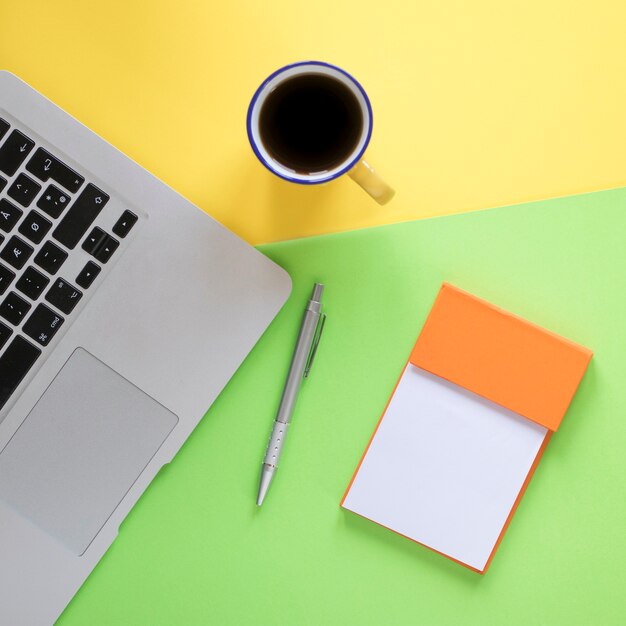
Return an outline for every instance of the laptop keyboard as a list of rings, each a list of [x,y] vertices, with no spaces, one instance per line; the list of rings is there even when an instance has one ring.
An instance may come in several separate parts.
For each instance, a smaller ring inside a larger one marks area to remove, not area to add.
[[[60,329],[73,321],[74,310],[118,248],[138,220],[138,216],[128,210],[122,210],[110,233],[93,224],[111,199],[109,195],[43,147],[36,147],[36,141],[0,117],[0,410],[4,407],[20,384],[42,356]],[[67,275],[63,270],[69,257],[79,254],[86,260],[80,271]]]

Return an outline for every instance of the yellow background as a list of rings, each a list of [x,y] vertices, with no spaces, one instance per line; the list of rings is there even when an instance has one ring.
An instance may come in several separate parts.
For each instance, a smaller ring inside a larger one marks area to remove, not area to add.
[[[268,2],[165,0],[108,2],[0,0],[0,67],[11,70],[219,220],[253,243],[347,229],[626,185],[626,2],[622,0],[578,0],[366,1]],[[374,107],[374,133],[367,157],[397,190],[396,199],[380,208],[347,178],[320,187],[306,188],[277,180],[254,159],[245,134],[245,114],[251,94],[266,75],[286,63],[311,58],[333,62],[353,73],[367,89]]]

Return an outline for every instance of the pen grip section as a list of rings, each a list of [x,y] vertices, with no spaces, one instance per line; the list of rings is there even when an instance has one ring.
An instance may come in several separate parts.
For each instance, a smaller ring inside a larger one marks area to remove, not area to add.
[[[271,436],[269,440],[265,456],[263,463],[272,467],[277,467],[279,458],[281,453],[289,424],[277,421],[275,420]]]

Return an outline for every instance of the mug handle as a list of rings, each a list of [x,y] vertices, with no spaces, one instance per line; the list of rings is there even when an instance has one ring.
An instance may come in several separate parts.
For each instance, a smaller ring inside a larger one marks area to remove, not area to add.
[[[372,166],[362,158],[348,173],[349,177],[358,184],[373,198],[380,204],[383,205],[390,201],[396,192],[377,174]]]

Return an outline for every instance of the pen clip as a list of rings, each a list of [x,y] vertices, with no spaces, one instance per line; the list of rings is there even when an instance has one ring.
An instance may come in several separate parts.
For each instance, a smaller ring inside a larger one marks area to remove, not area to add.
[[[304,378],[308,378],[310,373],[313,361],[315,357],[324,327],[326,319],[326,315],[322,314],[318,323],[315,334],[312,346],[305,369],[304,374]]]

